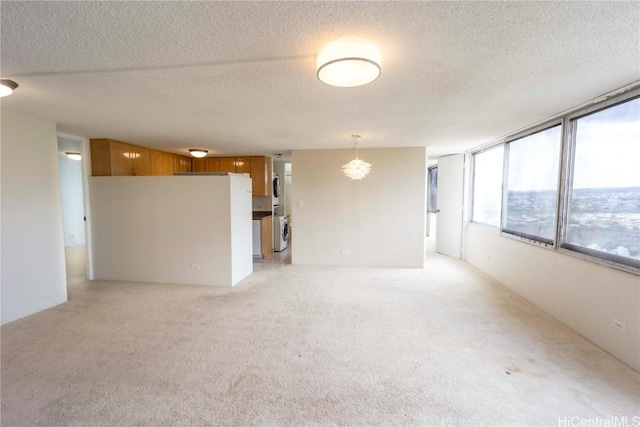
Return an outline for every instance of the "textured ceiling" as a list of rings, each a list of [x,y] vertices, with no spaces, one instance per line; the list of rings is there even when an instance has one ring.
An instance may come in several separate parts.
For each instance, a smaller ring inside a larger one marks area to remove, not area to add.
[[[86,137],[108,137],[185,154],[188,147],[203,147],[219,154],[262,154],[285,153],[292,149],[350,147],[352,133],[363,134],[362,147],[426,146],[433,156],[466,150],[640,79],[640,2],[170,2],[0,2],[1,25],[1,75],[21,84],[14,94],[1,100],[1,108],[58,122],[59,131]],[[325,85],[315,77],[315,55],[328,43],[339,38],[363,39],[377,44],[383,55],[382,76],[371,84],[356,88],[336,88]]]

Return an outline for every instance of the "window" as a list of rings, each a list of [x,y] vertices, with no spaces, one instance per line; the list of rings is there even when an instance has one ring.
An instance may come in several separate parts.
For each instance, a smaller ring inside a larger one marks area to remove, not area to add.
[[[566,219],[563,247],[616,262],[640,268],[640,97],[626,102],[570,120],[572,140],[572,166],[570,184],[566,196]]]
[[[556,231],[559,170],[559,161],[561,150],[561,126],[557,125],[552,127],[506,143],[506,179],[507,185],[506,198],[503,202],[504,207],[502,228],[504,232],[549,245],[554,244]]]
[[[437,211],[437,166],[428,169],[428,192],[427,211],[432,213],[436,213]]]
[[[503,144],[481,152],[473,154],[473,194],[472,221],[494,226],[500,227],[503,169],[503,155],[504,149]]]

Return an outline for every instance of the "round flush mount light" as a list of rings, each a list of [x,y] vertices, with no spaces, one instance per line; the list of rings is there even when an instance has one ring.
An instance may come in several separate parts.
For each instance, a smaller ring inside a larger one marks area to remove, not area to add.
[[[332,86],[341,87],[355,87],[367,84],[377,79],[381,73],[381,54],[377,47],[369,43],[349,41],[339,41],[331,44],[322,50],[317,58],[317,77],[324,83]]]
[[[0,79],[0,97],[3,97],[9,95],[18,87],[17,83],[11,80],[5,79]]]
[[[79,161],[81,160],[81,153],[75,152],[65,152],[65,154],[69,159]]]
[[[190,155],[196,158],[202,158],[206,156],[208,152],[208,150],[202,149],[189,149],[189,151]]]

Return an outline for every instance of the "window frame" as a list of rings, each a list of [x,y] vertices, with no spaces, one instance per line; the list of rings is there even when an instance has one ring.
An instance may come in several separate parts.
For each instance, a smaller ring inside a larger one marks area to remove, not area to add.
[[[470,211],[469,218],[469,222],[475,224],[491,228],[491,229],[500,230],[501,228],[503,212],[503,207],[502,209],[504,194],[504,167],[505,141],[500,141],[471,152],[472,160],[470,169],[471,179]],[[503,150],[503,180],[501,183],[501,200],[499,225],[497,226],[484,222],[474,220],[474,205],[476,194],[476,155],[484,153],[502,146]]]
[[[640,260],[638,260],[587,248],[567,242],[566,239],[569,228],[570,214],[569,209],[571,204],[570,200],[573,190],[573,180],[575,168],[575,161],[577,138],[577,121],[582,118],[621,104],[640,98],[640,88],[632,91],[614,96],[588,107],[583,108],[565,116],[563,120],[565,124],[566,134],[563,139],[563,155],[562,164],[563,170],[561,187],[562,191],[559,209],[559,226],[556,234],[557,250],[562,253],[574,256],[594,262],[637,274],[640,273]]]
[[[503,169],[501,219],[499,228],[501,236],[512,238],[541,246],[546,248],[557,249],[559,222],[558,223],[559,213],[561,186],[562,180],[564,136],[565,129],[562,117],[557,119],[550,120],[509,136],[504,140]],[[556,178],[556,215],[552,240],[506,228],[506,215],[508,195],[509,162],[510,152],[510,144],[514,142],[535,134],[543,132],[560,125],[560,141],[558,156],[559,165]]]

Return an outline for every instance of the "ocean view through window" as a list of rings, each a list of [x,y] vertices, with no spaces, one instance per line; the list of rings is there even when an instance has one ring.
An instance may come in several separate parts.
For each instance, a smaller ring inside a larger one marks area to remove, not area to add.
[[[563,247],[640,268],[640,166],[640,97],[632,100],[571,120],[573,139],[572,185],[567,192],[567,222],[564,235]]]

